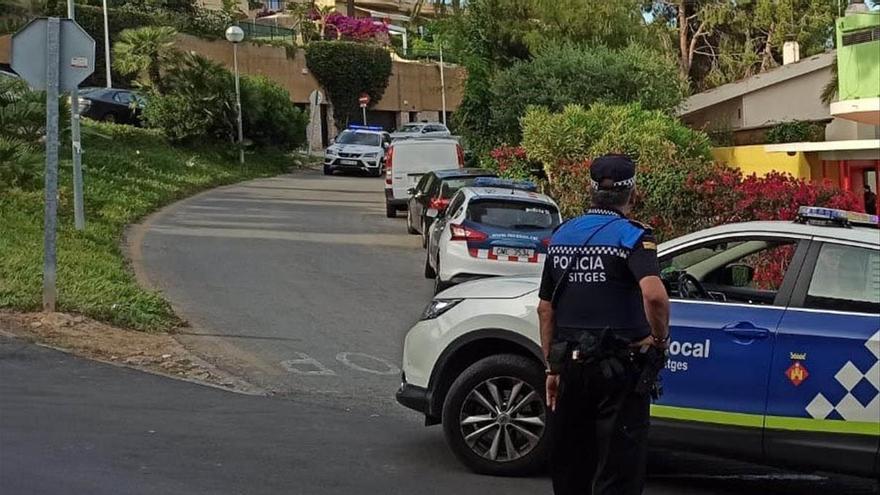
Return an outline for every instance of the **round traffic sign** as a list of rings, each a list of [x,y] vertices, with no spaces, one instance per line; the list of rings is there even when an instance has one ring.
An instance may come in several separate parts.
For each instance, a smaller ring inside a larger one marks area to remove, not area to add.
[[[368,105],[370,102],[370,97],[367,93],[363,93],[359,96],[358,100],[361,105],[364,106]]]

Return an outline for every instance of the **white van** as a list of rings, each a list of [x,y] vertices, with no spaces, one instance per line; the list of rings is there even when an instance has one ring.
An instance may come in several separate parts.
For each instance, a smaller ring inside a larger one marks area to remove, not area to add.
[[[415,187],[421,176],[430,171],[458,168],[462,168],[464,164],[464,155],[462,147],[457,140],[450,138],[416,138],[400,141],[392,142],[387,151],[385,163],[386,171],[385,191],[386,199],[386,215],[390,218],[395,217],[398,210],[405,210],[410,195],[409,190]]]

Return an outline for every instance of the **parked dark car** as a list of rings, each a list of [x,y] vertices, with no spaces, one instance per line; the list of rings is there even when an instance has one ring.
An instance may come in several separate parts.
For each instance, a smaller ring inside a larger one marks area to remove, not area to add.
[[[426,173],[413,188],[409,190],[410,197],[408,201],[407,230],[412,234],[421,234],[423,247],[427,246],[427,233],[436,215],[430,216],[425,214],[430,210],[445,211],[451,197],[462,187],[471,186],[477,177],[496,177],[495,173],[488,170],[476,168],[461,168],[435,171]]]
[[[91,119],[103,121],[135,125],[140,125],[142,110],[146,104],[146,99],[134,91],[114,88],[82,88],[79,93],[80,101],[80,114]]]

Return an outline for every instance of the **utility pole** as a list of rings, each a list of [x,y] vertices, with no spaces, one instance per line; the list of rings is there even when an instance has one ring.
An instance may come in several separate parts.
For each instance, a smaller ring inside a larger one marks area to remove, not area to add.
[[[71,91],[71,132],[72,144],[74,212],[76,230],[83,230],[85,226],[82,169],[82,153],[80,123],[80,107],[78,93],[78,88],[74,87]],[[68,0],[67,4],[68,16],[71,20],[75,20],[75,11],[74,0]]]
[[[440,75],[441,89],[442,111],[442,123],[447,126],[446,95],[444,71],[443,53],[442,42],[441,40],[439,45],[440,65]]]
[[[347,0],[347,11],[346,15],[349,17],[355,17],[355,0]]]
[[[104,32],[105,68],[106,76],[106,88],[112,88],[111,69],[111,62],[110,43],[109,32],[108,9],[107,0],[103,0],[103,10]]]

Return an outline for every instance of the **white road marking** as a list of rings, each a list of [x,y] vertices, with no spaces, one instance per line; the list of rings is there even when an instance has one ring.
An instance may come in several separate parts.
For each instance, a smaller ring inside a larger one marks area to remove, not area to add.
[[[380,375],[394,375],[400,373],[400,369],[386,360],[363,353],[355,352],[342,352],[336,355],[336,359],[343,364],[355,370]],[[358,357],[375,361],[379,363],[387,369],[384,370],[378,370],[364,367],[351,362],[348,357]]]
[[[301,352],[293,352],[300,358],[282,361],[280,365],[290,372],[303,375],[316,376],[333,376],[337,374],[334,371],[328,368],[318,361],[306,354]]]

